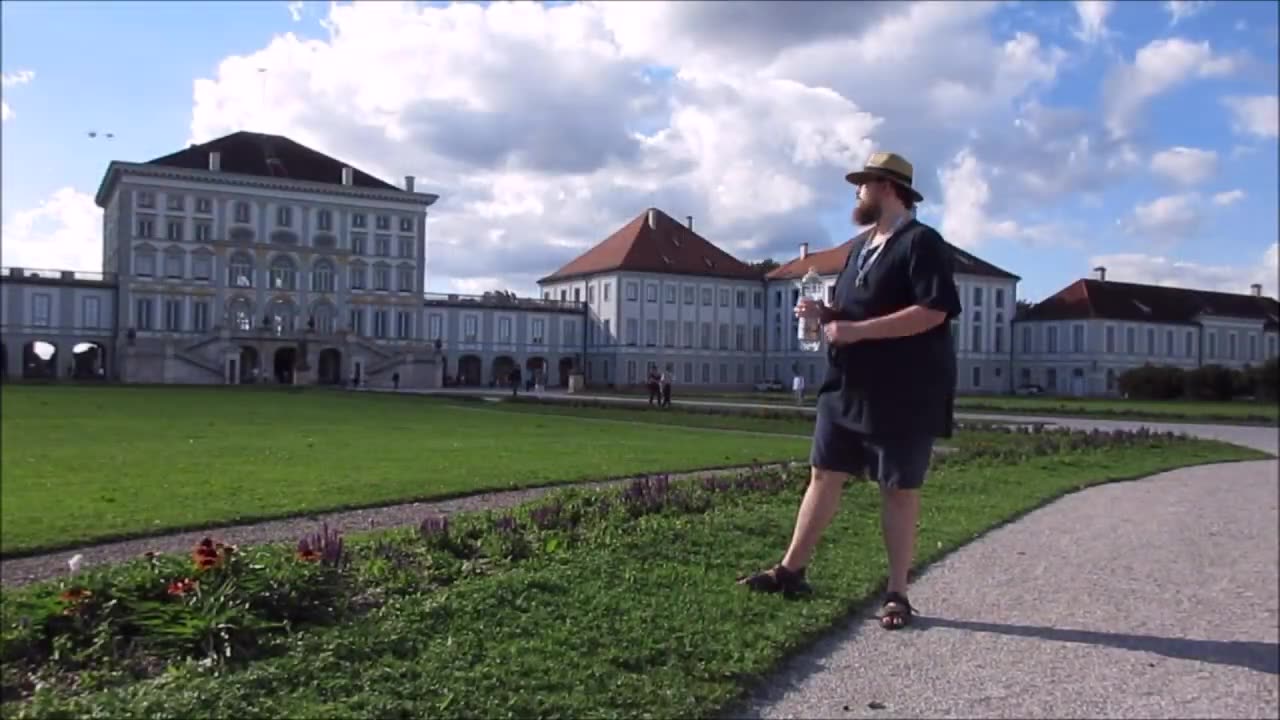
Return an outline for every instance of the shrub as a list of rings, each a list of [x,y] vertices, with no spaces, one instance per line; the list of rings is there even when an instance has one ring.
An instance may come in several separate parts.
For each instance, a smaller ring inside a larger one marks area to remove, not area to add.
[[[1220,365],[1212,364],[1197,368],[1186,373],[1186,394],[1189,398],[1204,400],[1230,400],[1234,394],[1236,383],[1231,370]]]
[[[1155,366],[1148,364],[1123,372],[1118,379],[1119,390],[1126,396],[1135,399],[1166,400],[1182,396],[1185,390],[1185,372],[1178,368],[1169,366]]]
[[[1262,365],[1249,368],[1249,373],[1253,393],[1257,398],[1274,401],[1280,398],[1280,357],[1274,357],[1266,361]]]

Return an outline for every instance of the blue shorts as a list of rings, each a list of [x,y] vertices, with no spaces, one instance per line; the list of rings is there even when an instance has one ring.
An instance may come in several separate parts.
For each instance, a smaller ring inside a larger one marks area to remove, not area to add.
[[[815,468],[875,479],[882,488],[913,490],[922,487],[930,465],[935,438],[928,435],[890,438],[876,438],[851,429],[834,421],[829,410],[824,409],[825,403],[819,402],[810,458],[810,463]]]

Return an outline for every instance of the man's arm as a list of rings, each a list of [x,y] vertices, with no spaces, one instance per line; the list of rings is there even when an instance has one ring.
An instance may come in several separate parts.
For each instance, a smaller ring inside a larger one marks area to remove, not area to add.
[[[884,316],[854,323],[857,328],[856,332],[860,339],[870,340],[899,338],[925,333],[947,320],[947,313],[920,305],[914,305]]]

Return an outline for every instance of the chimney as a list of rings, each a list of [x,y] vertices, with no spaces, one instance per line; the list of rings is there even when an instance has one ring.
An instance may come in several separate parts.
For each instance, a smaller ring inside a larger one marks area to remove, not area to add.
[[[1261,297],[1262,293],[1262,284],[1255,283],[1250,286],[1251,292],[1253,296],[1257,297]]]
[[[688,229],[692,231],[694,227],[693,220],[693,215],[688,215],[690,216],[686,216],[687,224]]]
[[[220,152],[215,151],[209,153],[208,162],[208,170],[216,172],[221,170],[221,156]]]
[[[415,177],[411,175],[406,175],[404,181],[404,187],[407,192],[414,192],[415,184]]]
[[[806,259],[808,255],[809,245],[807,242],[802,242],[800,245],[800,259]]]
[[[1102,281],[1106,281],[1106,268],[1103,266],[1099,266],[1094,268],[1095,275],[1097,280]]]
[[[657,230],[657,218],[656,209],[650,208],[647,212],[647,224],[651,230]]]
[[[350,167],[343,167],[341,179],[342,185],[347,186],[353,185],[353,169]]]

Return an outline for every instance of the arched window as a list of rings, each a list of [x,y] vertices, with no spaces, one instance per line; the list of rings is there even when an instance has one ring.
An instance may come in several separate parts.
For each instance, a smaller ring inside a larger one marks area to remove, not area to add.
[[[316,333],[326,335],[332,334],[336,332],[337,322],[336,324],[337,314],[335,307],[330,302],[319,302],[314,305],[311,313],[311,317],[314,322],[314,328]]]
[[[270,328],[277,337],[294,332],[296,311],[292,303],[285,300],[276,299],[270,303],[268,313]]]
[[[349,269],[350,277],[348,287],[354,290],[362,290],[367,288],[367,266],[362,262],[358,261],[351,264]]]
[[[232,299],[228,306],[228,318],[233,328],[239,331],[249,331],[253,329],[253,305],[247,298],[241,297],[237,297]]]
[[[297,288],[296,278],[297,274],[295,265],[292,259],[286,255],[279,255],[271,261],[269,287],[272,289],[293,290]]]
[[[248,253],[236,252],[230,259],[228,267],[228,286],[235,288],[253,288],[254,259]]]
[[[334,267],[332,261],[322,258],[315,262],[312,273],[311,291],[316,292],[334,292],[335,286]]]

